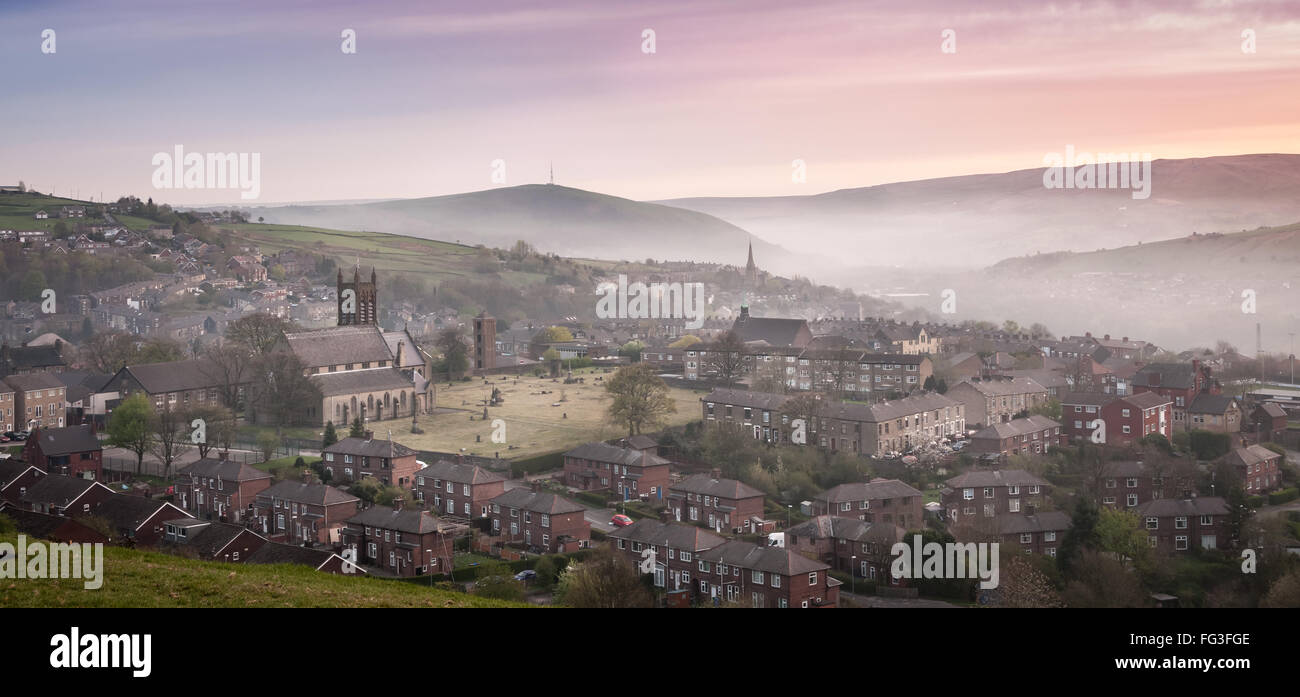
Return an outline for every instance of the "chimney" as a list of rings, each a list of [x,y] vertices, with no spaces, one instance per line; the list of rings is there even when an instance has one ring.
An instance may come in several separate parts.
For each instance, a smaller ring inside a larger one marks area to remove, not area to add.
[[[370,430],[364,430],[364,440],[369,443],[373,438],[373,432]]]
[[[310,469],[304,469],[301,473],[301,479],[302,483],[307,484],[312,484],[312,473]]]
[[[1126,343],[1129,342],[1129,337],[1125,336],[1123,338],[1122,336],[1122,341]]]
[[[721,472],[720,468],[713,468],[710,472],[710,477],[715,480],[721,478]]]
[[[404,346],[404,341],[399,340],[396,351],[394,359],[394,367],[398,368],[402,367],[402,354]]]
[[[226,461],[228,457],[228,451],[222,451],[218,452],[218,461]]]
[[[531,480],[529,483],[531,491],[536,492],[540,492],[542,487],[542,480],[539,479],[535,480]]]
[[[405,502],[405,498],[400,496],[394,499],[392,509],[393,507],[394,512],[400,512],[403,508]]]
[[[1110,339],[1111,338],[1109,334],[1105,334],[1103,339],[1109,341]]]

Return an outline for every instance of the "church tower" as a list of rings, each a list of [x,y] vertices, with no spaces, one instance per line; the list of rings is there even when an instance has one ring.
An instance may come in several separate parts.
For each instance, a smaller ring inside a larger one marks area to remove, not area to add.
[[[748,259],[746,267],[746,281],[752,286],[756,285],[758,280],[758,269],[754,261],[752,246],[752,239],[749,243],[748,254]]]
[[[354,275],[351,282],[345,282],[341,267],[338,272],[337,286],[338,304],[337,324],[341,326],[356,325],[377,325],[377,305],[376,275],[373,266],[369,282],[362,281],[358,264],[354,269]]]
[[[475,334],[474,351],[474,371],[490,370],[496,367],[496,350],[495,346],[496,326],[496,320],[484,310],[474,318],[474,330]]]

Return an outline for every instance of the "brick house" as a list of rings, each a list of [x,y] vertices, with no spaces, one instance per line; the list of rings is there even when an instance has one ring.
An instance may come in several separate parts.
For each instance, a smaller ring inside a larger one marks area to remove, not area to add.
[[[815,516],[828,515],[856,519],[871,523],[891,523],[905,529],[920,528],[924,523],[923,493],[900,480],[877,478],[869,482],[852,482],[839,485],[819,494],[813,499],[812,512]]]
[[[23,460],[15,458],[0,460],[0,502],[5,502],[17,506],[30,487],[36,482],[47,475],[45,471],[31,465]]]
[[[188,360],[125,366],[114,375],[102,389],[106,392],[117,392],[123,400],[135,393],[144,393],[155,409],[172,408],[186,408],[209,405],[229,407],[238,410],[243,403],[245,394],[252,384],[252,368],[234,370],[229,376],[223,375],[221,370],[209,361],[193,359]],[[228,384],[235,387],[237,405],[226,404],[223,395]]]
[[[1247,495],[1259,495],[1277,488],[1281,483],[1280,463],[1283,456],[1258,444],[1236,448],[1224,456],[1224,460],[1233,467],[1241,479]]]
[[[992,376],[984,378],[973,378],[950,388],[944,395],[965,405],[965,417],[968,424],[979,427],[1010,421],[1016,414],[1044,404],[1048,398],[1048,390],[1034,380],[1023,377]]]
[[[612,489],[624,500],[636,500],[643,494],[653,500],[661,500],[669,483],[670,461],[646,451],[599,442],[592,442],[583,444],[564,453],[564,484],[586,491]]]
[[[430,510],[441,515],[462,517],[470,519],[487,517],[490,512],[490,500],[505,492],[505,478],[476,465],[440,460],[417,471],[414,476],[414,491],[416,500],[421,502]]]
[[[1024,470],[973,470],[947,480],[946,487],[941,494],[942,505],[953,524],[964,524],[976,520],[980,517],[990,518],[1009,513],[1022,513],[1032,506],[1036,509],[1042,505],[1049,483]]]
[[[191,518],[189,514],[169,502],[126,494],[113,494],[98,501],[88,513],[84,511],[72,513],[73,517],[84,517],[91,516],[107,521],[115,533],[112,541],[117,544],[140,547],[153,547],[165,539],[165,522],[181,518]]]
[[[203,560],[234,563],[247,561],[267,540],[255,532],[240,525],[193,518],[180,518],[164,521],[163,543]]]
[[[1152,393],[1171,398],[1172,404],[1172,416],[1174,424],[1181,431],[1190,429],[1187,409],[1200,394],[1205,393],[1216,395],[1220,393],[1220,386],[1211,376],[1211,367],[1202,365],[1199,360],[1192,360],[1190,364],[1174,363],[1153,363],[1143,366],[1134,376],[1132,383],[1133,394]]]
[[[635,565],[641,565],[647,554],[654,555],[654,585],[669,592],[686,591],[692,601],[699,599],[700,578],[697,570],[698,554],[727,542],[724,538],[696,526],[666,523],[647,518],[637,521],[629,526],[613,530],[608,535],[614,548],[625,555]]]
[[[100,532],[72,518],[29,511],[0,502],[0,512],[12,520],[18,532],[33,538],[62,543],[96,543],[107,544],[110,540]]]
[[[1202,392],[1195,397],[1186,409],[1186,420],[1185,425],[1188,430],[1204,430],[1221,433],[1237,433],[1241,431],[1242,419],[1242,410],[1237,399],[1227,396]]]
[[[251,466],[227,460],[224,452],[216,458],[203,458],[178,470],[175,488],[175,501],[179,507],[198,517],[210,520],[214,518],[239,524],[250,515],[258,494],[271,486],[274,479],[270,473]]]
[[[66,426],[66,386],[54,375],[47,373],[32,373],[24,375],[12,375],[3,379],[14,392],[14,414],[13,419],[15,427],[25,429],[41,426],[60,427]]]
[[[1139,506],[1137,512],[1152,547],[1163,552],[1184,552],[1194,545],[1204,549],[1217,549],[1228,545],[1227,528],[1229,507],[1222,497],[1193,497],[1182,499],[1158,499]]]
[[[742,541],[734,540],[702,552],[697,557],[696,571],[699,577],[701,594],[718,602],[736,602],[755,608],[772,607],[780,608],[793,607],[837,607],[840,582],[829,577],[830,565],[808,558],[792,550],[775,547],[765,547]]]
[[[48,473],[91,479],[102,479],[102,448],[100,442],[89,425],[58,428],[46,428],[38,427],[31,432],[23,452],[24,459]]]
[[[669,506],[676,522],[707,523],[708,527],[718,532],[726,531],[756,532],[757,521],[763,520],[765,495],[762,491],[736,480],[719,478],[703,474],[690,477],[669,486]]]
[[[1130,445],[1148,435],[1159,433],[1172,442],[1173,424],[1173,398],[1153,392],[1144,392],[1132,395],[1119,397],[1102,407],[1100,411],[1101,420],[1105,423],[1105,443],[1117,445]]]
[[[322,450],[323,466],[331,473],[332,481],[350,483],[358,481],[364,477],[373,477],[387,485],[395,485],[407,488],[412,488],[416,471],[420,469],[416,451],[394,441],[374,439],[372,431],[366,431],[363,438],[350,437],[342,439]]]
[[[1102,480],[1099,486],[1100,505],[1132,511],[1144,503],[1160,497],[1163,487],[1163,481],[1157,484],[1155,475],[1140,461],[1123,460],[1104,463],[1101,470]]]
[[[490,500],[491,534],[508,543],[522,543],[526,548],[542,553],[571,552],[590,545],[590,523],[585,519],[586,507],[551,493],[519,488],[507,491]]]
[[[1003,515],[996,518],[1001,543],[1011,550],[1017,549],[1025,553],[1040,554],[1056,557],[1062,541],[1071,524],[1071,517],[1063,511],[1046,511],[1042,512]]]
[[[356,515],[359,499],[332,486],[287,480],[273,485],[257,494],[254,503],[254,511],[246,523],[272,541],[305,542],[319,544],[337,542],[338,532],[350,517]]]
[[[111,489],[96,481],[57,475],[48,475],[42,477],[27,487],[27,492],[19,497],[19,507],[39,513],[62,515],[87,514],[101,501],[115,494]]]
[[[1260,442],[1274,442],[1279,440],[1288,427],[1288,418],[1286,410],[1276,403],[1266,402],[1256,406],[1250,416],[1250,430],[1255,434]]]
[[[830,565],[833,569],[871,580],[892,580],[889,568],[893,545],[903,539],[906,533],[905,528],[889,523],[872,523],[852,518],[821,514],[787,530],[785,537],[786,548],[808,557]]]
[[[359,512],[348,520],[342,531],[343,544],[356,550],[359,561],[383,568],[388,573],[399,576],[411,576],[448,573],[454,568],[454,540],[467,532],[468,527],[442,521],[426,512],[418,509],[402,509],[400,502],[396,508],[376,505]]]
[[[1050,447],[1065,444],[1060,424],[1044,416],[1035,414],[1028,417],[991,425],[971,436],[970,451],[977,454],[998,454],[1004,458],[1015,455],[1045,454]]]
[[[10,432],[15,430],[14,421],[16,391],[5,382],[0,379],[0,433]]]
[[[1096,392],[1071,392],[1061,396],[1062,410],[1062,430],[1069,442],[1077,442],[1091,437],[1095,429],[1094,423],[1101,418],[1101,408],[1115,400],[1118,396]]]

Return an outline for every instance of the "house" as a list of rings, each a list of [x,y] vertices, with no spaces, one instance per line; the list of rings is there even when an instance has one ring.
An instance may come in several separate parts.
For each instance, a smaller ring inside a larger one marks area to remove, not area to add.
[[[192,518],[178,518],[164,522],[163,543],[173,546],[173,551],[182,551],[203,560],[234,563],[246,561],[267,542],[265,538],[248,528],[230,523]]]
[[[60,428],[35,428],[27,439],[22,457],[33,465],[48,473],[90,479],[102,479],[102,447],[91,426],[83,425]]]
[[[770,318],[759,318],[750,316],[748,305],[741,305],[739,317],[733,323],[731,330],[745,343],[761,341],[770,346],[803,348],[811,342],[813,337],[806,320],[800,319]]]
[[[351,575],[367,573],[363,568],[345,559],[338,554],[327,550],[268,541],[250,555],[246,563],[259,564],[288,564],[303,565],[327,573]]]
[[[1133,511],[1142,504],[1161,497],[1165,485],[1163,476],[1158,476],[1141,461],[1122,460],[1102,463],[1100,471],[1101,481],[1097,486],[1101,505]]]
[[[1203,392],[1195,396],[1186,409],[1185,427],[1190,430],[1204,430],[1222,433],[1237,433],[1241,431],[1242,421],[1242,411],[1237,399],[1225,395]]]
[[[648,449],[641,450],[598,442],[584,443],[563,454],[564,484],[583,490],[597,490],[614,489],[624,500],[637,499],[643,495],[655,500],[661,500],[664,496],[664,489],[669,483],[670,461],[651,453]]]
[[[757,608],[820,607],[837,607],[840,582],[829,577],[830,565],[813,560],[789,549],[761,546],[735,539],[699,553],[697,568],[701,595],[713,599],[715,603],[731,602]]]
[[[245,464],[227,460],[224,452],[216,458],[204,457],[178,470],[174,498],[178,506],[199,518],[241,523],[249,516],[254,507],[257,495],[271,486],[274,479],[270,473]]]
[[[236,255],[231,257],[227,263],[226,269],[228,273],[244,283],[255,283],[267,280],[267,269],[253,257]]]
[[[114,534],[111,542],[139,547],[152,547],[163,541],[165,534],[165,522],[181,518],[191,518],[189,514],[167,501],[126,494],[112,494],[97,501],[89,510],[71,511],[74,517],[94,517],[107,522]]]
[[[253,513],[245,523],[272,541],[290,541],[298,543],[326,544],[338,541],[339,531],[357,511],[359,499],[339,489],[323,484],[313,484],[300,481],[284,480],[256,494]]]
[[[506,478],[476,465],[445,460],[440,460],[417,471],[414,476],[414,496],[433,512],[453,517],[460,516],[468,519],[488,517],[491,509],[490,500],[504,493]]]
[[[1258,440],[1262,442],[1278,442],[1288,426],[1288,416],[1286,410],[1276,403],[1266,402],[1256,406],[1251,413],[1249,427],[1257,436]]]
[[[395,508],[375,505],[350,517],[342,531],[342,544],[357,551],[357,559],[382,568],[387,573],[398,576],[410,576],[450,573],[454,566],[454,540],[468,532],[467,526],[442,521],[426,512],[418,509],[403,509],[400,500]]]
[[[973,470],[947,480],[946,487],[941,494],[941,501],[950,521],[956,524],[964,524],[977,520],[976,516],[991,518],[1008,513],[1020,513],[1029,506],[1041,507],[1049,483],[1024,470]]]
[[[1146,530],[1151,547],[1163,552],[1185,552],[1195,545],[1203,549],[1215,549],[1228,545],[1227,526],[1230,510],[1225,500],[1220,497],[1193,497],[1180,499],[1157,499],[1139,506],[1137,512],[1144,530]]]
[[[1011,550],[1018,549],[1025,553],[1040,554],[1055,558],[1062,542],[1071,524],[1071,517],[1063,511],[1045,511],[1041,512],[1002,515],[997,517],[997,528],[1001,543]]]
[[[669,592],[685,591],[692,601],[698,599],[701,576],[698,572],[698,555],[702,552],[719,546],[727,541],[723,538],[696,526],[660,522],[652,519],[642,519],[629,526],[618,528],[608,533],[612,545],[638,567],[645,561],[653,559],[654,585]]]
[[[61,381],[53,375],[46,373],[31,373],[29,374],[9,376],[3,379],[14,392],[14,424],[25,429],[41,426],[60,427],[66,426],[66,388]]]
[[[34,215],[34,219],[40,220],[44,220],[49,218],[48,212],[44,210],[38,210]]]
[[[1095,392],[1071,392],[1061,396],[1062,422],[1063,433],[1070,442],[1091,438],[1100,425],[1101,408],[1115,400],[1118,396]]]
[[[0,503],[0,513],[14,521],[18,532],[32,538],[61,543],[102,543],[108,543],[109,539],[100,532],[72,518],[24,510],[16,506]]]
[[[1233,467],[1243,483],[1243,487],[1247,495],[1259,495],[1277,488],[1281,483],[1280,465],[1282,458],[1280,454],[1258,444],[1253,444],[1248,446],[1236,448],[1224,456],[1224,460]]]
[[[696,475],[669,486],[669,507],[677,522],[707,523],[708,527],[718,532],[725,530],[737,532],[760,532],[767,523],[763,518],[765,497],[762,491],[736,480],[719,478],[716,471],[711,475]]]
[[[58,338],[49,344],[29,342],[22,346],[11,346],[6,342],[0,345],[0,378],[12,375],[24,375],[34,373],[58,373],[67,369],[67,363],[63,353],[71,347]]]
[[[997,454],[1004,458],[1015,455],[1045,454],[1051,447],[1067,444],[1065,438],[1061,432],[1061,425],[1047,417],[1037,414],[1003,423],[994,423],[971,436],[970,452],[978,454]]]
[[[856,519],[871,523],[889,523],[905,529],[920,528],[923,524],[923,510],[924,496],[922,492],[899,480],[878,478],[866,482],[851,482],[839,485],[819,494],[813,499],[812,512],[815,516],[828,515]]]
[[[416,451],[392,440],[374,439],[372,431],[366,430],[363,437],[350,437],[342,439],[322,450],[323,464],[326,470],[331,473],[331,481],[351,483],[366,477],[372,477],[386,485],[395,485],[410,489],[413,485],[416,471],[420,469]]]
[[[893,558],[892,547],[906,535],[905,528],[889,523],[873,523],[841,516],[819,515],[788,529],[785,535],[785,548],[830,565],[833,569],[871,580],[893,580],[888,568]]]
[[[507,543],[522,543],[527,549],[543,553],[571,552],[590,545],[590,524],[585,518],[586,507],[556,495],[519,487],[490,499],[491,534]]]
[[[15,430],[14,423],[14,415],[16,391],[1,379],[0,381],[0,433],[7,433]]]
[[[1220,386],[1211,376],[1211,367],[1202,365],[1199,360],[1192,360],[1189,364],[1179,363],[1152,363],[1144,366],[1134,375],[1132,391],[1136,394],[1149,392],[1171,398],[1173,404],[1172,413],[1174,425],[1180,430],[1189,430],[1187,408],[1203,392],[1216,395],[1220,393]]]
[[[19,507],[36,512],[56,515],[87,514],[101,501],[114,494],[110,488],[96,481],[58,475],[48,475],[41,477],[27,488],[27,492],[19,497]]]
[[[962,403],[965,407],[966,422],[976,428],[1009,421],[1018,414],[1032,409],[1045,403],[1048,398],[1048,390],[1032,379],[1020,377],[991,376],[966,380],[950,388],[944,396]]]
[[[186,360],[125,366],[112,377],[102,389],[107,392],[116,392],[124,399],[135,393],[144,393],[156,409],[169,408],[188,408],[207,404],[236,408],[244,403],[245,394],[252,384],[252,367],[240,366],[226,372],[213,362],[199,359]],[[226,394],[233,391],[237,405],[227,404]]]
[[[1100,417],[1105,425],[1103,442],[1108,444],[1129,445],[1149,435],[1160,434],[1172,443],[1173,417],[1173,398],[1154,392],[1140,392],[1132,395],[1118,397],[1101,408]]]
[[[0,503],[19,504],[29,488],[37,481],[46,476],[46,472],[19,458],[0,459]]]

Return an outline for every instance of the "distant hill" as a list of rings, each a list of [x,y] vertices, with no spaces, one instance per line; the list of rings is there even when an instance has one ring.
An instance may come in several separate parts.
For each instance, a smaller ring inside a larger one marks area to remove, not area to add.
[[[841,257],[861,266],[907,264],[970,266],[992,264],[1004,258],[1037,252],[1084,251],[1132,245],[1216,230],[1239,230],[1300,221],[1300,154],[1255,154],[1239,156],[1154,160],[1150,199],[1134,200],[1129,190],[1064,190],[1044,188],[1041,169],[930,179],[835,191],[819,195],[755,198],[693,198],[659,202],[708,214],[742,227],[771,242],[801,251],[809,240],[844,251]]]
[[[269,222],[348,230],[377,230],[422,238],[507,248],[522,238],[541,250],[571,256],[603,259],[708,261],[744,265],[751,236],[745,230],[702,213],[554,185],[524,185],[453,195],[362,204],[297,206],[255,208],[251,217],[262,216]],[[753,239],[755,254],[763,268],[781,271],[774,263],[789,253],[759,239]]]

